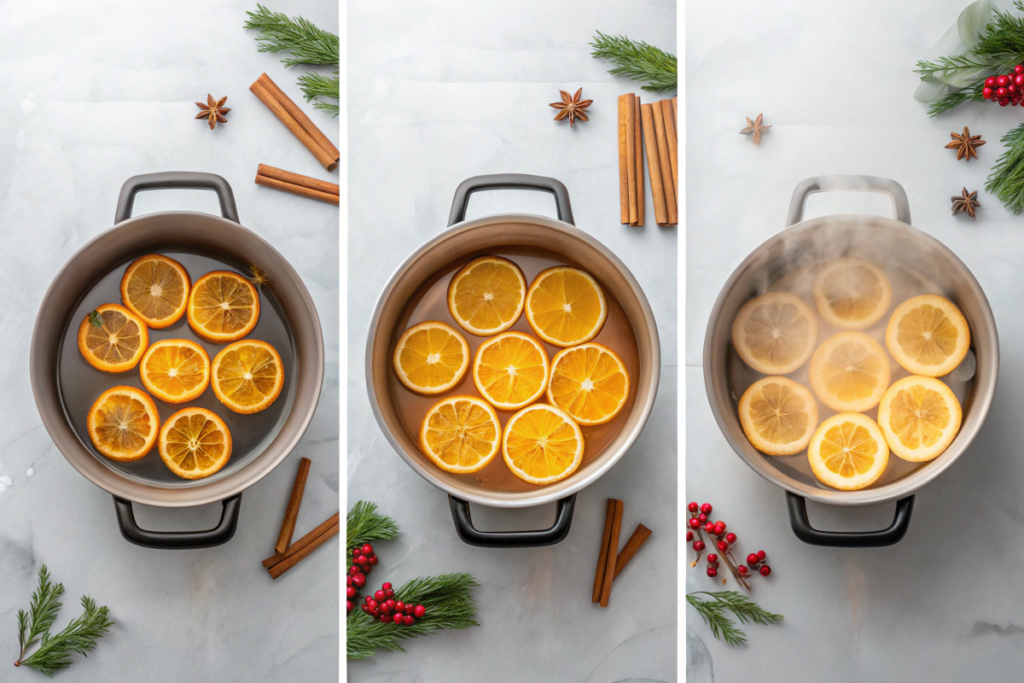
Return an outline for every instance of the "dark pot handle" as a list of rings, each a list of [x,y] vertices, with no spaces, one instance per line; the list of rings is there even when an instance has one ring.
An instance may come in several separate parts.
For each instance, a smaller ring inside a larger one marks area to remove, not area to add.
[[[574,225],[574,221],[568,193],[564,184],[552,178],[526,174],[513,174],[509,173],[476,176],[463,181],[456,190],[448,223],[449,227],[457,223],[464,221],[470,195],[474,192],[482,190],[509,189],[521,189],[548,192],[554,195],[558,219]]]
[[[811,526],[808,518],[805,498],[787,491],[788,510],[793,531],[800,540],[812,545],[849,548],[864,547],[881,547],[895,544],[903,538],[908,530],[914,502],[914,495],[898,500],[893,522],[888,528],[869,532],[834,532],[817,530]]]
[[[160,172],[133,176],[124,182],[118,198],[114,224],[119,223],[131,217],[135,195],[141,190],[168,189],[209,189],[216,192],[223,217],[236,223],[240,223],[232,191],[227,181],[219,175],[197,172]]]
[[[131,502],[114,496],[117,518],[123,537],[131,543],[144,547],[160,549],[196,549],[214,547],[228,542],[233,536],[236,530],[240,507],[241,492],[223,501],[222,516],[217,526],[211,529],[191,532],[173,532],[151,531],[140,528],[135,520]]]
[[[450,506],[459,537],[466,543],[473,546],[499,548],[520,548],[552,545],[561,542],[569,532],[572,519],[576,494],[557,500],[557,509],[555,522],[550,528],[541,530],[493,532],[480,531],[473,526],[468,501],[449,495]]]

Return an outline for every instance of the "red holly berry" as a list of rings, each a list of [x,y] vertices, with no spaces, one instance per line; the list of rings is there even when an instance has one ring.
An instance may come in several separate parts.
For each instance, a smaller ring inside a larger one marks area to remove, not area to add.
[[[699,506],[696,502],[692,502],[688,504],[688,510],[693,513],[698,512],[699,508]]]
[[[388,598],[393,598],[394,596],[394,590],[393,590],[389,588],[385,590],[385,592]]]
[[[346,575],[346,584],[349,586],[353,585],[352,584],[352,576],[353,575],[350,574]]]
[[[1003,99],[999,99],[999,105],[1002,106],[1007,106],[1009,102],[1008,98],[1001,98]]]
[[[701,513],[697,515],[697,518],[702,524],[707,522],[708,519],[706,514],[705,513]]]
[[[708,503],[704,503],[700,508],[701,512],[707,515],[711,514],[712,510],[713,510],[712,505]]]
[[[720,551],[724,553],[728,550],[728,543],[725,541],[721,540],[717,542],[717,546]]]
[[[346,589],[346,594],[348,599],[352,599],[352,598],[356,597],[357,593],[356,589],[352,586],[348,586]]]
[[[401,614],[395,614],[392,620],[394,624],[399,624],[403,622],[405,616]]]
[[[366,602],[366,608],[369,610],[376,610],[378,607],[378,603],[370,597],[367,597]]]
[[[732,544],[736,542],[737,538],[736,534],[731,532],[727,534],[726,533],[725,539],[728,543]]]
[[[700,520],[694,517],[688,521],[689,526],[693,529],[698,529],[701,525]]]
[[[691,531],[687,531],[686,537],[686,541],[688,542],[692,541],[693,537],[693,532]]]
[[[1020,75],[1020,74],[1024,74],[1024,65],[1020,64],[1019,64],[1014,67],[1014,73]]]
[[[710,534],[714,533],[715,528],[713,523],[709,521],[704,524],[704,531]]]
[[[414,616],[417,618],[423,618],[426,614],[426,608],[422,605],[416,605],[414,611]]]
[[[374,592],[374,598],[379,602],[384,602],[386,599],[386,593],[382,590],[378,590]]]
[[[709,563],[717,562],[718,556],[715,554],[710,554],[706,557]]]
[[[1003,85],[996,89],[995,94],[997,98],[1003,98],[1007,97],[1008,93],[1007,88]]]
[[[712,566],[708,566],[706,572],[709,577],[710,577],[714,578],[717,574],[717,569]]]
[[[361,573],[358,573],[353,576],[353,585],[358,588],[362,588],[365,584],[366,580],[365,574]]]
[[[373,548],[368,542],[361,547],[361,554],[368,556],[374,553]]]
[[[766,555],[765,551],[761,550],[760,550],[756,552],[759,561],[763,561],[766,559]]]
[[[408,625],[412,625],[416,622],[415,621],[414,617],[410,615],[407,615],[403,617],[403,624]]]
[[[384,604],[390,609],[392,610],[396,609],[397,605],[396,601],[392,599],[387,599]]]
[[[352,602],[353,601],[348,600],[346,603],[347,608],[347,612],[351,612],[354,606]]]
[[[394,603],[394,608],[398,611],[404,612],[405,608],[405,604],[401,601],[398,601]]]
[[[414,614],[415,606],[411,604],[406,604],[405,609],[405,614],[409,615],[413,615]]]
[[[771,571],[771,568],[767,565],[765,565],[761,567],[759,571],[761,575],[766,577],[770,575]]]
[[[369,562],[370,566],[374,566],[378,564],[378,559],[376,555],[373,555],[369,557]]]
[[[982,91],[983,99],[991,99],[993,95],[993,89],[988,87],[984,87]]]
[[[383,623],[391,623],[392,619],[389,615],[383,614],[384,615],[380,615],[380,621]]]
[[[749,553],[746,559],[748,564],[752,566],[757,565],[759,561],[759,556],[755,553]]]
[[[985,81],[985,87],[993,88],[997,85],[996,81],[996,77],[990,75]]]
[[[392,589],[392,585],[390,582],[386,582],[382,584],[382,589],[386,591],[387,590]]]
[[[749,570],[747,566],[742,564],[737,566],[737,570],[740,574],[746,576]]]
[[[720,535],[724,533],[726,529],[726,524],[721,521],[716,521],[714,524],[714,532],[716,535]]]
[[[1004,87],[1009,84],[1010,79],[1007,75],[1000,75],[996,77],[996,84],[1000,87]]]
[[[696,540],[698,541],[694,541],[693,546],[694,550],[699,551],[697,552],[704,550],[705,546],[705,543],[701,540]]]
[[[349,569],[349,574],[353,576],[354,576],[359,573],[360,573],[361,569],[356,565],[352,565]]]
[[[385,603],[379,606],[380,611],[385,614],[389,614],[393,611],[393,607]]]

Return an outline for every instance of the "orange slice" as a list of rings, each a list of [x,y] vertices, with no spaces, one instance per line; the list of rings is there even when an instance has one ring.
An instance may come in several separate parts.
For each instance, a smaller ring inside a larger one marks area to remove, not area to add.
[[[810,308],[797,295],[780,291],[767,293],[749,301],[742,306],[733,321],[732,332],[733,345],[741,359],[758,372],[769,375],[784,375],[794,371],[804,364],[813,352],[817,334],[817,322]]]
[[[135,367],[145,353],[149,342],[148,329],[145,323],[136,315],[118,304],[104,304],[88,314],[79,326],[77,341],[79,350],[87,362],[95,368],[105,372],[115,373],[124,372]]]
[[[808,457],[812,471],[818,480],[827,485],[840,490],[859,490],[871,485],[883,474],[888,460],[889,449],[881,430],[874,420],[860,413],[840,413],[823,421],[811,439],[808,449]]]
[[[609,348],[594,342],[585,344],[560,351],[552,361],[547,396],[549,402],[565,411],[580,425],[596,425],[608,422],[617,416],[626,404],[630,388],[630,376],[621,358]]]
[[[158,329],[169,327],[179,320],[185,313],[188,301],[191,280],[185,268],[175,260],[156,254],[151,254],[141,257],[128,266],[122,278],[120,286],[121,299],[125,306],[145,321],[148,327]]]
[[[517,410],[541,398],[547,388],[550,364],[546,351],[536,339],[520,332],[505,332],[483,342],[477,349],[473,366],[473,381],[482,396],[495,407],[504,410]]]
[[[478,471],[491,462],[500,447],[502,429],[494,408],[479,398],[468,396],[457,396],[443,399],[430,408],[422,423],[419,438],[420,446],[425,455],[444,471],[455,473],[469,473]]]
[[[817,425],[818,411],[815,399],[806,387],[786,377],[772,376],[757,381],[744,392],[738,406],[741,425],[750,443],[758,450],[768,455],[778,456],[795,455],[806,448]]]
[[[865,412],[875,407],[888,387],[890,380],[889,361],[884,349],[873,338],[862,332],[842,332],[831,337],[821,344],[812,356],[809,367],[809,380],[814,393],[826,406],[838,412]]]
[[[490,336],[504,331],[513,326],[523,312],[527,288],[525,277],[519,267],[510,260],[495,256],[483,256],[469,262],[457,272],[449,284],[447,298],[449,311],[457,323],[469,333],[479,336]]]
[[[527,319],[532,329],[541,339],[556,346],[567,347],[584,343],[594,338],[602,328],[607,316],[607,304],[600,286],[589,273],[575,268],[560,266],[544,270],[534,279],[527,293],[525,309]]]
[[[554,483],[571,475],[580,466],[585,446],[582,431],[569,414],[559,408],[545,404],[536,404],[527,407],[514,414],[506,425],[502,443],[503,456],[507,465],[516,476],[529,483],[539,485]]]
[[[892,291],[889,279],[883,270],[874,264],[855,258],[842,258],[826,264],[815,277],[813,290],[816,307],[824,319],[833,326],[842,329],[857,330],[869,327],[879,320],[886,312],[891,301]]]
[[[113,460],[124,462],[138,460],[147,454],[156,442],[160,426],[159,416],[156,405],[152,398],[139,389],[128,386],[116,386],[102,393],[90,410],[87,417],[87,427],[91,442],[100,453]]]
[[[212,384],[215,395],[226,406],[236,413],[251,414],[267,409],[280,396],[284,383],[284,369],[280,355],[272,345],[258,340],[243,340],[229,345],[220,351],[214,359],[212,370]]]
[[[187,407],[176,412],[167,419],[160,431],[159,440],[159,452],[162,460],[173,473],[184,479],[201,479],[218,472],[229,461],[232,448],[232,439],[227,426],[221,418],[211,411],[201,407]]]
[[[436,395],[452,389],[462,381],[468,371],[470,360],[470,349],[464,337],[454,327],[438,321],[427,321],[413,326],[404,332],[398,341],[393,356],[393,365],[400,382],[410,390],[424,395]]]
[[[185,403],[201,396],[210,384],[210,359],[204,348],[198,344],[189,340],[179,339],[160,340],[151,345],[144,355],[140,364],[140,374],[142,383],[153,396],[168,403]]]
[[[254,285],[246,278],[236,273],[227,271],[213,271],[201,277],[194,285],[188,298],[187,315],[188,323],[195,333],[207,341],[222,343],[237,341],[250,333],[258,322],[260,306],[259,295]]]
[[[961,427],[962,411],[959,401],[948,386],[939,379],[921,376],[910,376],[897,381],[886,392],[879,406],[878,421],[888,445],[897,456],[905,460],[919,462],[931,460],[939,456],[950,445]]]
[[[966,320],[958,308],[950,301],[937,295],[921,295],[905,301],[893,312],[886,330],[886,346],[899,364],[913,374],[931,377],[940,377],[953,371],[965,357],[970,345],[970,331]]]

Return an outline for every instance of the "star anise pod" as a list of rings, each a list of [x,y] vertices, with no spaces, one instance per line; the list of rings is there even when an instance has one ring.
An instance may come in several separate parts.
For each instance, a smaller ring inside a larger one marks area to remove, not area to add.
[[[971,136],[968,127],[964,127],[962,136],[955,133],[951,133],[952,142],[948,143],[945,147],[947,149],[957,149],[957,160],[964,158],[969,162],[971,157],[977,158],[976,148],[985,144],[980,135]]]
[[[977,191],[969,193],[964,187],[962,191],[962,196],[955,196],[951,197],[952,205],[952,215],[956,215],[961,211],[963,211],[973,218],[976,217],[975,209],[981,206],[976,200]]]
[[[741,130],[739,134],[749,135],[753,135],[753,141],[755,144],[759,144],[761,137],[761,132],[770,129],[770,125],[766,126],[762,125],[763,117],[763,112],[757,116],[756,120],[752,121],[749,117],[745,117],[747,122],[747,127]]]
[[[208,118],[210,130],[213,130],[218,122],[223,123],[227,122],[225,114],[231,111],[231,108],[224,108],[223,106],[227,99],[227,95],[216,101],[209,93],[207,104],[196,102],[201,111],[197,114],[196,119]]]
[[[584,121],[590,121],[584,110],[592,104],[593,100],[580,100],[582,89],[581,87],[574,95],[570,96],[568,92],[560,90],[562,102],[550,103],[551,107],[561,110],[556,116],[554,120],[559,121],[568,117],[571,128],[574,124],[574,120],[578,118]]]

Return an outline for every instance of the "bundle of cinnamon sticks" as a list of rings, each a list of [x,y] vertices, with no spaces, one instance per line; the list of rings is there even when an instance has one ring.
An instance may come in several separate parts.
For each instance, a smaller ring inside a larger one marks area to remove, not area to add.
[[[621,500],[609,499],[607,509],[605,524],[595,577],[592,602],[599,603],[603,607],[607,607],[613,582],[623,570],[640,548],[652,534],[651,530],[640,523],[620,552],[618,548],[624,505]]]
[[[279,169],[263,164],[259,164],[255,182],[259,184],[301,196],[338,205],[340,197],[340,185]]]
[[[620,223],[636,226],[644,226],[644,184],[643,155],[646,150],[648,172],[656,221],[661,226],[678,224],[678,165],[677,98],[666,99],[647,104],[641,104],[639,95],[625,94],[618,98],[619,169],[620,173]]]
[[[272,578],[276,580],[340,531],[340,513],[336,513],[307,534],[294,543],[291,542],[311,463],[308,458],[302,458],[289,500],[273,555],[261,562]]]
[[[301,110],[270,78],[267,74],[263,73],[250,87],[251,92],[259,98],[275,115],[307,148],[328,171],[333,171],[340,163],[340,152]]]

